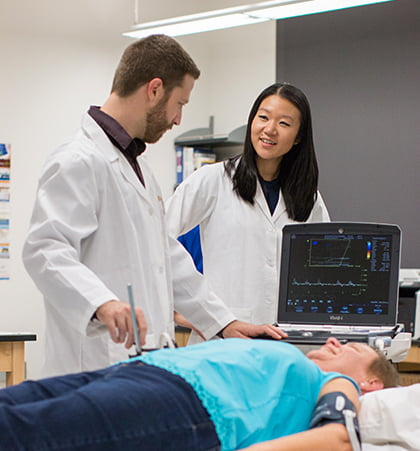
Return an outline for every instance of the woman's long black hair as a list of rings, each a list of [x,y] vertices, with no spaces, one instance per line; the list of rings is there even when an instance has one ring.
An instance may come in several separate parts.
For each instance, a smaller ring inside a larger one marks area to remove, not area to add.
[[[232,181],[234,191],[244,200],[253,205],[257,187],[258,171],[256,163],[256,153],[251,140],[251,126],[254,118],[263,100],[272,95],[277,95],[289,101],[301,112],[301,123],[297,138],[297,142],[288,153],[284,155],[280,163],[279,174],[281,189],[289,218],[293,220],[302,222],[307,220],[313,208],[317,196],[318,176],[318,167],[313,142],[311,113],[309,103],[304,93],[299,89],[287,83],[276,83],[264,89],[255,101],[251,109],[248,120],[243,154],[229,159],[225,163],[225,169]]]

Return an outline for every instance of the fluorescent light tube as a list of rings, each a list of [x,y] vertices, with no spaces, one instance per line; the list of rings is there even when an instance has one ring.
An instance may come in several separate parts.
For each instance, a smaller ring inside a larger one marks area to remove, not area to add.
[[[312,14],[325,12],[372,4],[393,1],[391,0],[310,0],[299,3],[288,5],[283,5],[253,10],[250,14],[254,17],[256,17],[277,20],[286,18]]]
[[[324,12],[378,3],[388,2],[394,0],[272,0],[251,5],[247,5],[172,18],[136,25],[130,31],[123,33],[124,37],[141,38],[153,34],[165,34],[171,36],[179,36],[252,24],[261,22]]]
[[[136,38],[141,38],[153,34],[165,34],[171,36],[178,36],[229,28],[267,21],[271,19],[260,17],[252,17],[242,14],[231,14],[223,16],[212,17],[189,21],[176,23],[157,25],[146,24],[136,27],[131,31],[123,33],[124,36]]]
[[[129,31],[122,34],[125,36],[136,38],[141,38],[153,34],[161,33],[171,36],[177,36],[209,31],[246,25],[267,21],[269,18],[255,17],[247,13],[257,8],[266,8],[283,4],[298,3],[302,1],[313,1],[311,0],[272,0],[260,3],[204,12],[190,15],[171,18],[136,25]]]

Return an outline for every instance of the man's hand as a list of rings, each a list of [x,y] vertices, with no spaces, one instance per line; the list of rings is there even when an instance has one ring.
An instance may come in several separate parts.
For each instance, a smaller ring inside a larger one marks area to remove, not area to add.
[[[98,320],[105,324],[108,330],[112,340],[116,343],[125,343],[127,349],[131,347],[135,342],[133,325],[130,307],[128,303],[116,300],[112,300],[105,303],[98,308],[95,313]],[[145,344],[147,325],[143,312],[140,308],[135,307],[135,311],[140,342],[141,346]]]
[[[265,324],[261,325],[255,325],[248,323],[235,320],[227,325],[221,332],[222,338],[249,338],[256,337],[260,335],[267,335],[272,338],[279,340],[287,337],[287,333],[272,325]]]

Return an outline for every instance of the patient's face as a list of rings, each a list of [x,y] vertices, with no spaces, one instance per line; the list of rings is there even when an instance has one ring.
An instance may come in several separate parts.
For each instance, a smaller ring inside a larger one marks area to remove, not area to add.
[[[353,342],[342,345],[336,338],[329,338],[324,346],[318,349],[310,352],[306,355],[324,371],[336,371],[351,377],[359,384],[367,378],[368,374],[368,369],[372,362],[377,358],[377,352],[366,344]]]

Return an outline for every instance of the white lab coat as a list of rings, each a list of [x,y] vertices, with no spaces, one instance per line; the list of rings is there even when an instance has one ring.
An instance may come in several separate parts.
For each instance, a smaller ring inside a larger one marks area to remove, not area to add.
[[[50,157],[44,168],[40,181],[29,232],[23,251],[23,257],[26,268],[45,298],[46,328],[45,376],[101,368],[128,357],[128,352],[123,345],[112,342],[106,329],[99,321],[91,321],[94,312],[104,302],[114,299],[128,301],[127,284],[132,284],[135,303],[144,310],[148,324],[147,347],[158,346],[161,333],[166,332],[174,336],[173,312],[175,308],[200,329],[209,338],[235,318],[219,298],[209,291],[208,284],[200,274],[193,270],[192,260],[177,241],[168,237],[165,224],[163,203],[160,190],[144,158],[139,157],[146,188],[140,182],[127,160],[110,142],[103,131],[87,113],[80,129],[74,138],[57,149]]]
[[[250,322],[254,324],[272,323],[277,319],[282,231],[283,225],[295,222],[289,219],[282,195],[272,216],[260,185],[258,182],[254,207],[242,200],[232,189],[231,179],[225,173],[223,163],[218,163],[211,165],[206,165],[192,174],[180,185],[166,203],[168,231],[174,237],[184,234],[199,223],[203,257],[203,271],[215,292],[222,298],[239,320]],[[318,192],[318,198],[307,222],[326,222],[330,220],[324,202]],[[199,341],[194,338],[193,342]]]

